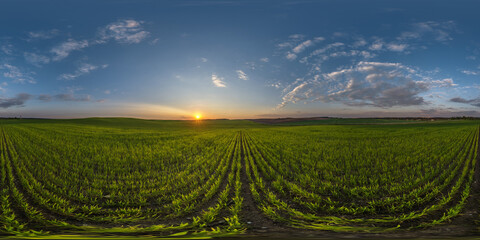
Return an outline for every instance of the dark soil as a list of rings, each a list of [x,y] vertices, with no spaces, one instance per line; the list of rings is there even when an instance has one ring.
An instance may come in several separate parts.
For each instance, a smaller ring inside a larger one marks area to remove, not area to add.
[[[241,191],[241,195],[244,199],[243,198],[242,210],[239,215],[241,222],[246,223],[247,225],[247,232],[251,234],[259,233],[276,232],[286,232],[294,230],[290,228],[281,226],[270,219],[264,216],[261,211],[257,207],[257,205],[254,200],[250,189],[250,182],[247,176],[246,172],[245,163],[246,165],[245,153],[241,145],[241,154],[242,168],[240,176],[242,183]]]

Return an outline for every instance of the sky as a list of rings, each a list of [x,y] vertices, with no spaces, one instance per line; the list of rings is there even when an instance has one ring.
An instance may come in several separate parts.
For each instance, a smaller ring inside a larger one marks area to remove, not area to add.
[[[336,117],[427,117],[480,116],[480,13],[480,1],[402,0],[326,0],[256,1],[171,0],[81,0],[0,0],[0,117],[82,118],[87,117],[132,117],[154,119],[192,119],[197,113],[206,118],[261,118],[325,116]]]

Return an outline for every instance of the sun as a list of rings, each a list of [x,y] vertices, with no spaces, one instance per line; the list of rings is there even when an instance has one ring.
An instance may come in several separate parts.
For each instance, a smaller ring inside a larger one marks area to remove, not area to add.
[[[201,119],[201,115],[200,114],[196,114],[195,117],[198,121],[199,120]]]

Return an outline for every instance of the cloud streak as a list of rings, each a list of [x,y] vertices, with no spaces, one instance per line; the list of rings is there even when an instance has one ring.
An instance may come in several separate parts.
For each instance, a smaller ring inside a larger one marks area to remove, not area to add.
[[[450,99],[451,102],[467,104],[477,107],[480,107],[480,96],[479,98],[471,99],[468,100],[460,97],[458,97]]]
[[[26,93],[20,93],[15,96],[16,97],[8,98],[0,98],[0,108],[4,108],[4,109],[16,106],[19,107],[25,106],[24,105],[24,103],[31,98],[31,95]]]
[[[23,72],[17,67],[10,64],[2,64],[4,65],[0,65],[0,70],[4,70],[3,75],[5,77],[12,79],[14,83],[23,83],[21,84],[27,83],[31,83],[33,84],[37,82],[35,80],[31,75],[35,73],[31,72]]]
[[[89,46],[89,44],[87,40],[82,40],[78,41],[73,39],[68,39],[67,41],[60,44],[52,48],[50,52],[54,55],[53,58],[54,61],[59,61],[69,56],[71,52],[80,50]]]
[[[125,20],[121,20],[111,23],[104,27],[99,30],[99,34],[100,38],[97,42],[102,43],[112,39],[120,43],[128,44],[139,43],[149,36],[150,33],[144,30],[142,26],[141,26],[143,22],[130,19]]]
[[[239,79],[244,80],[248,80],[248,77],[246,73],[241,70],[237,70],[236,72],[237,74]]]
[[[35,53],[25,52],[24,55],[25,60],[35,66],[39,67],[44,64],[48,64],[50,62],[50,58],[46,56],[37,54]]]
[[[63,94],[58,94],[53,97],[56,99],[62,101],[66,101],[83,102],[87,102],[92,100],[91,96],[89,95],[83,95],[79,96],[75,95],[72,93],[65,93]]]
[[[131,19],[121,20],[109,24],[104,27],[102,27],[98,30],[96,39],[90,40],[77,40],[70,38],[66,41],[61,43],[50,50],[53,55],[52,60],[55,61],[59,61],[69,56],[72,52],[81,50],[90,46],[98,44],[104,44],[111,40],[124,44],[131,44],[140,43],[151,34],[147,31],[143,30],[142,21],[138,21]],[[49,36],[44,33],[30,33],[30,35],[40,38]]]
[[[40,40],[44,40],[53,38],[59,34],[61,32],[57,29],[50,29],[52,30],[44,31],[34,31],[28,32],[28,37],[27,41]]]
[[[89,74],[91,72],[100,68],[105,68],[109,66],[105,64],[101,66],[101,67],[86,63],[84,63],[80,65],[74,73],[69,73],[61,74],[58,79],[63,80],[72,80],[77,78],[83,75]]]
[[[225,88],[226,86],[225,82],[224,81],[223,82],[224,78],[220,77],[215,74],[212,74],[211,79],[213,83],[216,87]]]
[[[454,38],[450,34],[456,30],[456,25],[454,21],[437,22],[435,21],[428,21],[424,22],[420,22],[412,24],[412,30],[408,31],[402,32],[398,38],[400,40],[406,40],[428,38],[432,38],[439,42],[446,43]]]

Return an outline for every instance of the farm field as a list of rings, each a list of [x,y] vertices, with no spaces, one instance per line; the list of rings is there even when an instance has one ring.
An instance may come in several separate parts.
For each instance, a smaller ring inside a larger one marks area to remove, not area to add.
[[[315,236],[382,236],[407,237],[431,234],[442,236],[475,236],[480,234],[480,219],[478,161],[480,122],[471,120],[411,123],[380,121],[348,121],[346,125],[315,125],[310,122],[304,126],[272,125],[240,120],[163,121],[116,118],[92,118],[71,120],[0,119],[0,237],[14,237],[111,236],[203,237],[234,236],[295,236],[300,233]]]

